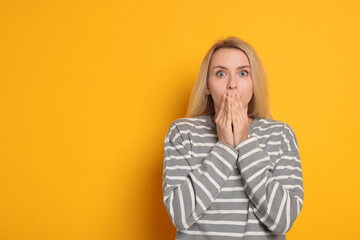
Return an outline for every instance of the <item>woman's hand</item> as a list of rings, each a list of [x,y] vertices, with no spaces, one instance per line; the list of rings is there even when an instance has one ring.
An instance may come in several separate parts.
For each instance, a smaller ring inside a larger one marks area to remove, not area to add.
[[[243,104],[242,101],[241,96],[238,94],[231,93],[231,95],[230,102],[231,100],[233,106],[231,109],[231,115],[234,131],[233,129],[234,141],[234,146],[236,146],[240,143],[248,138],[249,128],[251,121],[247,114],[247,110]]]
[[[220,109],[215,117],[215,121],[217,129],[218,140],[226,143],[233,147],[235,146],[234,143],[234,137],[232,129],[231,104],[230,106],[231,102],[229,100],[229,96],[226,95],[228,94],[223,94],[221,100],[221,104]]]

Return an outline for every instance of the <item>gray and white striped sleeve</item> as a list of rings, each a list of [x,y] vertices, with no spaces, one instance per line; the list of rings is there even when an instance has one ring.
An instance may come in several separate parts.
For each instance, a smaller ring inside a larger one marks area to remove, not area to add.
[[[241,173],[245,191],[248,195],[255,214],[260,221],[271,231],[278,234],[283,234],[289,231],[302,208],[304,195],[302,171],[297,141],[294,132],[288,124],[284,123],[284,129],[281,134],[283,140],[275,163],[272,162],[267,152],[260,148],[258,140],[256,136],[252,136],[242,142],[235,147],[239,152],[239,156],[237,164]]]
[[[192,226],[201,216],[206,209],[214,202],[220,191],[227,181],[237,163],[238,152],[225,142],[219,141],[215,144],[204,160],[201,165],[196,168],[190,164],[192,157],[191,151],[188,149],[190,145],[185,145],[184,140],[175,122],[173,122],[170,127],[167,133],[164,141],[163,182],[163,200],[173,224],[179,229],[184,230]]]

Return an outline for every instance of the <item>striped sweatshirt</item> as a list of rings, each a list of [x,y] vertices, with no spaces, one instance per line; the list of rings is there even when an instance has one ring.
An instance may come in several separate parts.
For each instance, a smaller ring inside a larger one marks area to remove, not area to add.
[[[290,229],[302,208],[304,195],[302,171],[297,140],[293,130],[287,123],[267,118],[257,118],[250,124],[248,138],[234,147],[222,141],[218,141],[216,126],[211,119],[211,115],[203,115],[198,117],[177,119],[171,123],[164,140],[163,165],[163,201],[173,224],[177,228],[176,239],[182,240],[186,239],[201,240],[208,239],[212,240],[219,239],[229,240],[242,239],[254,240],[271,239],[286,239],[286,234]]]

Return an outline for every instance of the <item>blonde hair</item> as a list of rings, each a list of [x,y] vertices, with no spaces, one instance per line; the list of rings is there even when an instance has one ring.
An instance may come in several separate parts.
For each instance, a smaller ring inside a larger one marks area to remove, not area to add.
[[[251,76],[253,83],[253,95],[248,105],[248,117],[268,118],[272,119],[272,116],[269,105],[269,98],[267,80],[262,63],[256,52],[250,44],[236,37],[230,36],[225,39],[219,40],[209,49],[204,58],[201,65],[199,74],[191,93],[187,111],[186,117],[194,117],[211,114],[215,114],[214,103],[211,95],[207,95],[206,93],[208,77],[208,70],[212,56],[216,50],[223,48],[234,48],[243,51],[247,56],[249,60],[251,71]]]

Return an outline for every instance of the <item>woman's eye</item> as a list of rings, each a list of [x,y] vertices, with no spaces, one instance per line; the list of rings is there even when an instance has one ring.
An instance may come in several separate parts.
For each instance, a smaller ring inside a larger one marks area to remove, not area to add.
[[[242,70],[240,74],[242,75],[240,76],[247,76],[248,75],[248,71],[244,70],[243,71]]]
[[[226,76],[224,75],[226,74],[222,71],[220,71],[215,74],[220,77]],[[221,74],[221,75],[220,76],[220,74]]]

